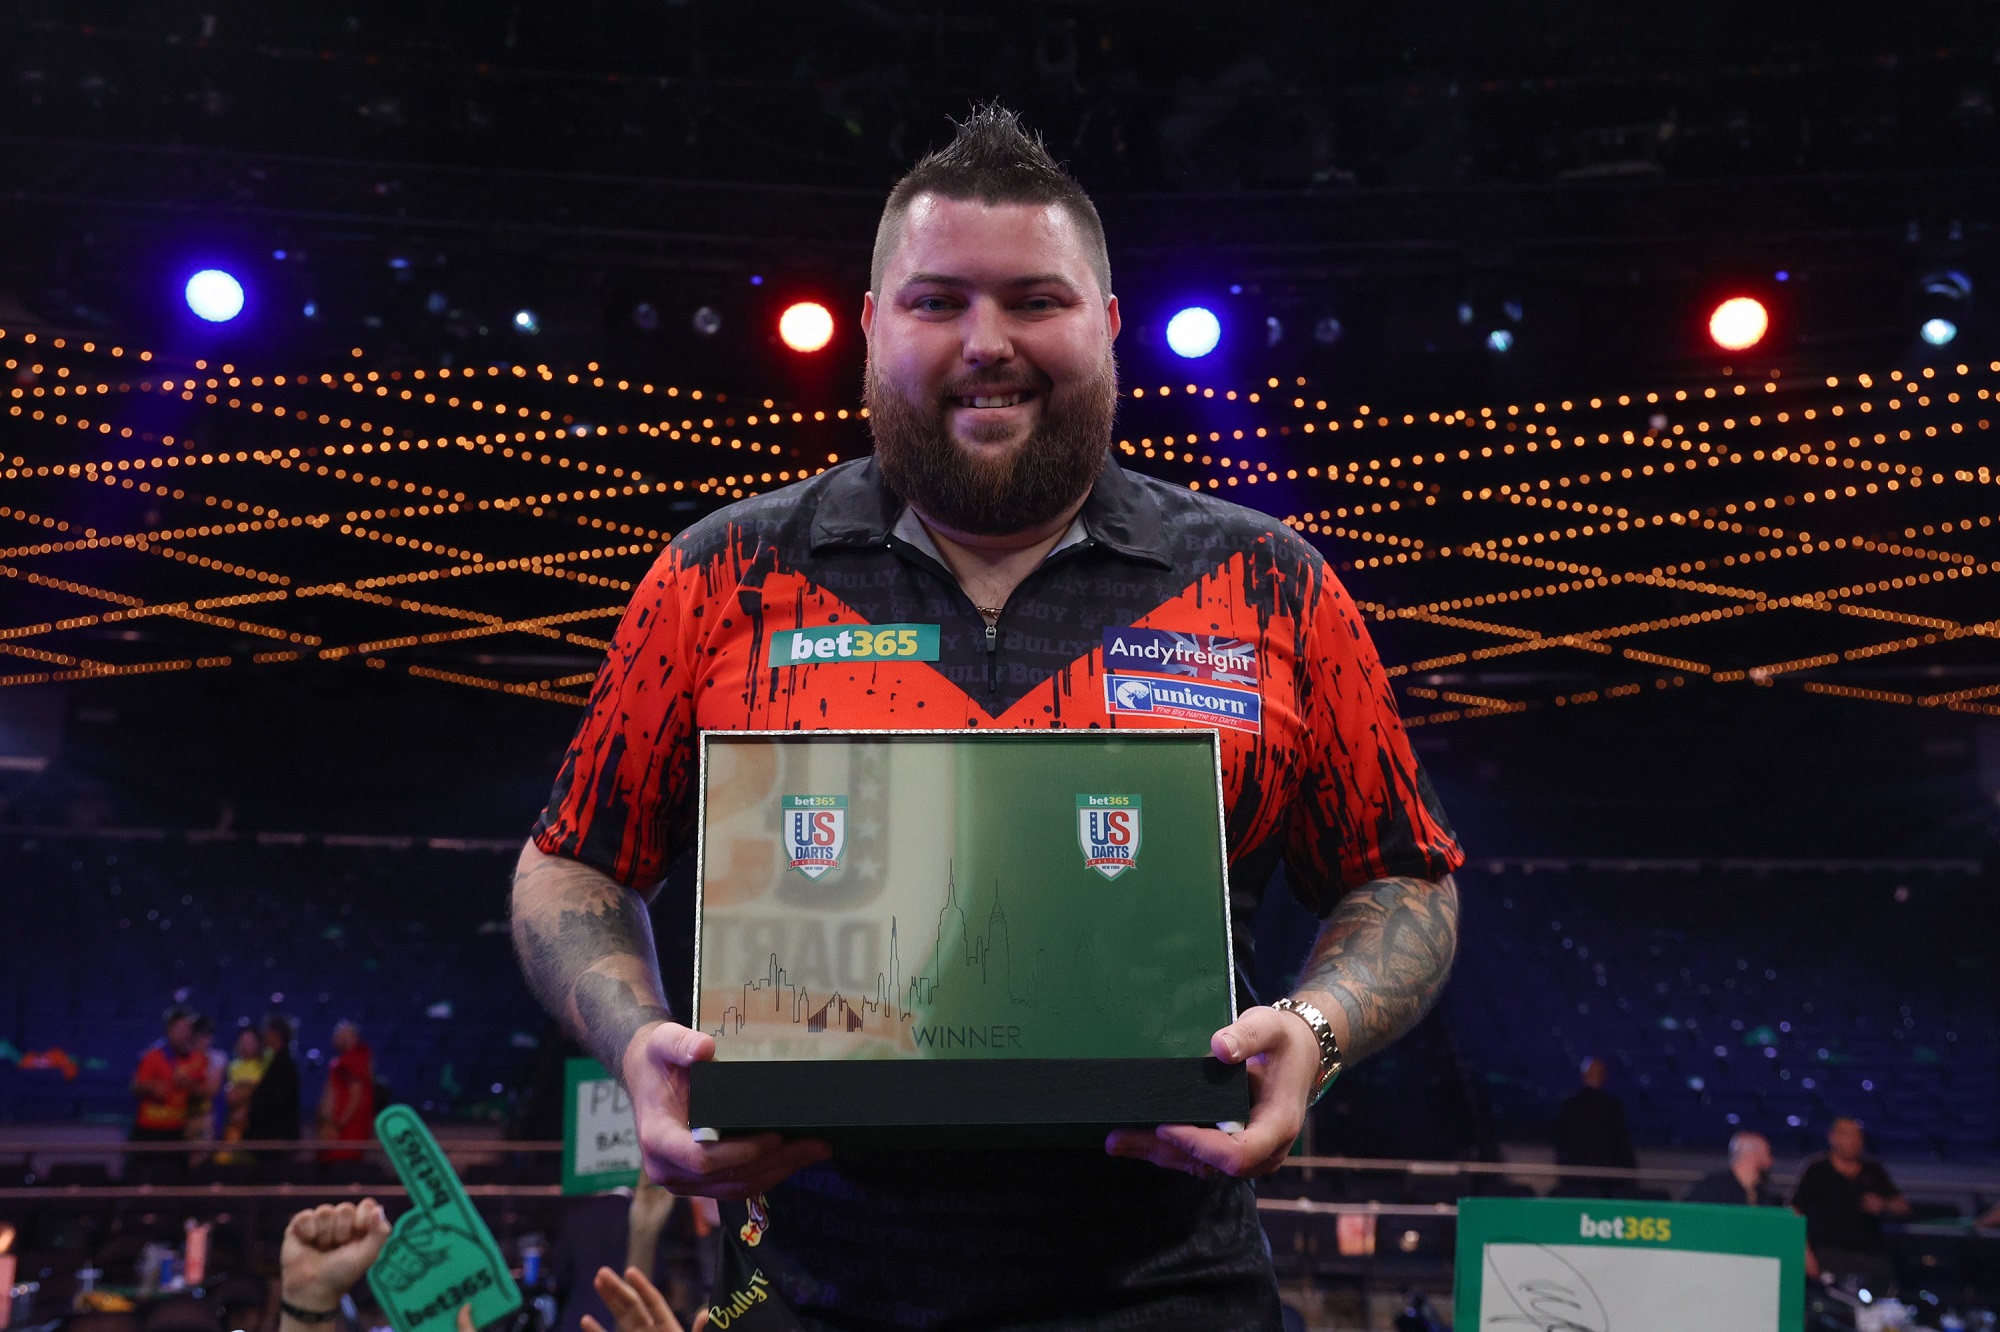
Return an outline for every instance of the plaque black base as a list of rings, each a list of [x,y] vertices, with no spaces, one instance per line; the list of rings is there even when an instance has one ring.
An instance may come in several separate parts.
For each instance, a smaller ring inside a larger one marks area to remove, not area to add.
[[[1206,1057],[1092,1060],[903,1060],[704,1062],[690,1068],[690,1123],[728,1134],[773,1131],[870,1145],[1085,1144],[1114,1127],[1185,1123],[1204,1125],[1249,1119],[1247,1070]]]

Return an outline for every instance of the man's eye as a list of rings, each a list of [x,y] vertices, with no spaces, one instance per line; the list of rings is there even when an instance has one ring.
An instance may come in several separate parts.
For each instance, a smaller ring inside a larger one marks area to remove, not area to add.
[[[920,311],[933,313],[947,311],[953,305],[949,298],[938,296],[931,296],[918,299],[915,303],[915,308]]]
[[[1058,303],[1054,298],[1045,296],[1030,297],[1023,303],[1023,307],[1031,311],[1046,312],[1058,308]]]

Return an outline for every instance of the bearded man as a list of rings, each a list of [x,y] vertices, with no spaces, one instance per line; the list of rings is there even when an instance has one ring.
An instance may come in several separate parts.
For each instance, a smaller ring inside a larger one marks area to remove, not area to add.
[[[1097,210],[1009,111],[988,107],[894,187],[883,212],[862,310],[874,455],[719,511],[675,538],[633,599],[514,883],[514,938],[536,994],[630,1088],[649,1175],[675,1191],[725,1199],[732,1233],[749,1198],[768,1193],[770,1227],[755,1258],[808,1328],[987,1328],[1278,1328],[1278,1295],[1250,1181],[1281,1164],[1312,1100],[1341,1065],[1375,1051],[1417,1022],[1444,983],[1456,944],[1458,846],[1406,741],[1384,673],[1355,607],[1316,551],[1271,518],[1120,468],[1110,456],[1120,315]],[[1238,1131],[1186,1125],[1114,1131],[1099,1152],[831,1153],[825,1144],[774,1136],[700,1141],[686,1123],[688,1066],[714,1056],[714,1040],[678,1022],[661,990],[646,902],[693,832],[697,736],[705,729],[1187,726],[1149,711],[1149,690],[1176,675],[1168,647],[1195,661],[1222,747],[1235,934],[1239,947],[1274,868],[1325,922],[1293,996],[1244,1009],[1212,1039],[1215,1058],[1249,1065],[1253,1115]],[[937,626],[931,660],[771,664],[768,636],[793,629],[891,624]]]

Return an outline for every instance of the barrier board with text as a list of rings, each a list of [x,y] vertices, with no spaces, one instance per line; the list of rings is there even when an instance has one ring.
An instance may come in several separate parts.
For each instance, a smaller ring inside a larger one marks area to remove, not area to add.
[[[1462,1331],[1554,1327],[1570,1332],[1672,1332],[1695,1327],[1708,1332],[1803,1332],[1805,1287],[1803,1219],[1785,1209],[1707,1204],[1571,1199],[1467,1199],[1460,1201],[1453,1326]]]
[[[600,1192],[614,1188],[636,1186],[641,1163],[633,1106],[623,1086],[594,1058],[573,1058],[566,1062],[562,1185],[565,1195]]]

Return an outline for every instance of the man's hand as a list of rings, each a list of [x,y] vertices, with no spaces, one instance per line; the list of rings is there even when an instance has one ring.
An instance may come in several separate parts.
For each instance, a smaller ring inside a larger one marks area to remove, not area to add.
[[[628,1267],[622,1278],[609,1267],[600,1267],[594,1278],[594,1288],[613,1314],[617,1332],[683,1332],[682,1326],[659,1291],[640,1268]],[[591,1315],[584,1315],[581,1322],[584,1332],[606,1332]]]
[[[1319,1044],[1310,1026],[1299,1016],[1261,1005],[1244,1011],[1235,1022],[1215,1033],[1210,1046],[1216,1058],[1230,1064],[1247,1064],[1252,1096],[1251,1120],[1236,1133],[1187,1125],[1162,1125],[1151,1133],[1130,1129],[1114,1130],[1106,1140],[1106,1151],[1113,1155],[1138,1158],[1204,1178],[1219,1173],[1239,1178],[1264,1176],[1279,1167],[1299,1134],[1320,1064]]]
[[[1864,1192],[1861,1196],[1861,1204],[1864,1211],[1872,1216],[1881,1216],[1887,1208],[1888,1200],[1882,1195],[1871,1192]]]
[[[285,1302],[310,1311],[332,1309],[377,1258],[391,1230],[384,1211],[373,1198],[359,1202],[323,1205],[296,1213],[285,1230],[281,1248],[281,1295]]]
[[[668,1020],[641,1027],[627,1048],[621,1069],[635,1112],[646,1175],[674,1192],[736,1201],[760,1194],[799,1169],[826,1159],[832,1154],[824,1143],[812,1140],[786,1141],[774,1133],[716,1142],[697,1142],[688,1123],[688,1067],[714,1057],[714,1038]]]

